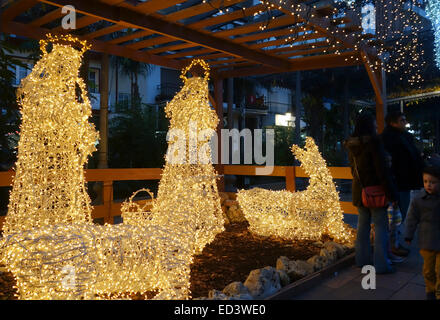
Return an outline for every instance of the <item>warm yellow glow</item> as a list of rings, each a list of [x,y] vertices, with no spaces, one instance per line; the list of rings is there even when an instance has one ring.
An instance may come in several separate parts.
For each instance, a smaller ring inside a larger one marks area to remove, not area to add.
[[[81,52],[70,46],[58,44],[59,40],[74,41],[70,36],[60,37],[47,37],[54,47],[51,53],[46,52],[47,41],[42,40],[40,44],[43,54],[42,58],[38,61],[29,75],[23,79],[17,93],[18,101],[21,108],[22,120],[20,128],[20,139],[18,145],[18,159],[15,165],[15,175],[10,196],[8,211],[3,229],[4,235],[33,228],[57,223],[91,221],[91,213],[90,200],[86,189],[83,168],[88,156],[94,151],[98,135],[93,126],[87,121],[91,114],[91,108],[84,82],[78,75],[83,52],[87,47],[85,43],[77,43],[83,46]]]
[[[292,151],[297,159],[301,162],[301,166],[310,177],[308,189],[299,192],[279,191],[274,191],[257,188],[249,190],[240,190],[237,195],[237,199],[242,210],[250,225],[250,231],[260,235],[269,236],[273,235],[288,239],[318,239],[323,234],[327,234],[339,240],[345,241],[349,240],[350,234],[343,222],[343,213],[340,206],[338,193],[330,173],[325,162],[312,138],[307,137],[304,150],[293,144]]]
[[[46,52],[46,40],[41,43],[43,55],[31,73],[23,82],[19,92],[23,120],[20,138],[16,177],[14,181],[6,223],[4,237],[0,242],[1,260],[16,277],[19,299],[79,299],[128,298],[131,293],[143,294],[151,292],[155,299],[186,299],[190,297],[189,292],[190,266],[195,248],[199,249],[223,228],[221,216],[217,219],[215,175],[212,167],[192,165],[185,168],[185,174],[171,168],[166,169],[158,200],[158,205],[151,215],[134,214],[130,203],[124,204],[125,220],[123,224],[98,226],[92,223],[90,216],[90,200],[86,194],[83,167],[94,148],[98,135],[88,120],[91,113],[91,106],[86,94],[85,87],[78,74],[85,43],[80,52],[68,45],[58,43],[59,39],[77,44],[74,39],[68,36],[62,39],[48,37],[48,42],[54,43],[52,51]],[[180,106],[189,114],[207,114],[203,97],[207,96],[207,79],[194,78],[187,81],[197,86],[186,85],[184,94],[190,101],[173,100],[167,110],[171,112]],[[169,188],[174,190],[173,197],[161,196]],[[76,85],[81,89],[81,99],[75,96]],[[194,213],[196,218],[181,219],[184,212],[190,218]],[[177,184],[183,184],[194,191],[189,192]],[[183,179],[173,181],[180,173]],[[194,107],[191,113],[187,106]],[[153,216],[164,213],[164,217]],[[206,112],[199,113],[198,107]],[[193,172],[201,175],[192,176]],[[164,203],[175,200],[172,204]]]
[[[209,66],[202,60],[194,60],[189,66],[182,71],[181,77],[184,81],[184,85],[180,92],[168,103],[165,110],[167,116],[170,120],[169,134],[169,146],[166,158],[166,162],[159,185],[157,198],[153,200],[151,213],[145,223],[153,225],[164,226],[170,229],[173,236],[181,242],[182,246],[188,246],[191,251],[196,254],[201,252],[205,245],[213,241],[216,235],[224,230],[224,220],[222,212],[220,199],[217,188],[217,175],[212,164],[211,153],[209,142],[216,129],[219,120],[215,111],[210,107],[208,97],[208,86]],[[203,78],[199,77],[186,78],[185,74],[195,65],[199,65],[204,68],[205,73]],[[170,133],[175,133],[172,137]]]

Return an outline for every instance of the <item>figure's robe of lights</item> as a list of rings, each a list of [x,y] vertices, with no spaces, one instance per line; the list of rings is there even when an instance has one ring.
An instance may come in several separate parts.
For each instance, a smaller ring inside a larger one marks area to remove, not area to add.
[[[91,123],[87,121],[91,114],[91,108],[84,82],[78,75],[83,52],[87,50],[86,43],[80,42],[80,51],[69,46],[54,43],[52,52],[46,53],[47,41],[41,40],[41,47],[43,54],[41,59],[37,62],[29,75],[23,79],[17,93],[22,119],[20,127],[20,138],[18,144],[18,155],[7,214],[3,228],[4,235],[33,228],[57,223],[91,221],[91,213],[90,200],[86,190],[83,166],[87,162],[87,158],[95,149],[95,143],[98,139],[98,134]]]
[[[340,206],[338,193],[328,168],[325,162],[312,138],[306,137],[306,147],[302,149],[295,145],[292,146],[292,151],[297,159],[301,162],[301,166],[309,176],[309,185],[305,191],[296,192],[282,191],[274,191],[257,188],[249,190],[240,190],[237,195],[237,199],[242,210],[250,225],[250,231],[263,236],[277,236],[287,239],[319,239],[324,233],[342,241],[347,241],[350,235],[343,222],[343,213]]]
[[[90,200],[86,193],[83,167],[94,148],[98,135],[88,120],[92,110],[84,85],[78,75],[83,53],[87,48],[85,42],[79,42],[70,36],[54,37],[48,35],[49,42],[53,43],[52,51],[46,52],[47,41],[40,42],[43,55],[28,77],[23,80],[19,93],[19,100],[23,119],[18,150],[18,160],[16,164],[16,171],[3,238],[0,242],[1,261],[16,278],[19,299],[83,299],[126,298],[132,293],[148,293],[156,299],[189,299],[190,267],[192,260],[192,252],[188,243],[182,243],[176,235],[172,225],[154,225],[145,223],[148,217],[140,217],[119,225],[93,225],[90,215]],[[74,49],[79,44],[82,50]]]
[[[186,68],[182,72],[181,78],[185,81],[183,87],[167,105],[165,109],[167,117],[171,120],[168,135],[169,145],[166,157],[166,162],[159,185],[157,198],[153,200],[149,220],[144,220],[149,224],[169,227],[182,244],[188,244],[190,248],[195,254],[200,253],[207,244],[214,240],[216,235],[224,230],[224,220],[216,182],[217,176],[212,164],[210,140],[215,131],[219,120],[216,113],[209,105],[208,88],[209,67],[204,61],[196,59]],[[186,72],[196,65],[202,66],[206,72],[203,78],[198,76],[190,78],[185,77]],[[130,219],[130,213],[126,211],[122,215]]]

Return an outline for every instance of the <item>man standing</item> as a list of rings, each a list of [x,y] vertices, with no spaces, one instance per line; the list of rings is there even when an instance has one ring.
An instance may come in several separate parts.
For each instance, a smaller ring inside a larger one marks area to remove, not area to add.
[[[415,145],[413,136],[406,130],[407,121],[405,116],[401,111],[389,112],[385,119],[387,125],[381,136],[386,150],[390,155],[392,160],[392,170],[399,193],[399,207],[402,214],[402,220],[404,221],[407,213],[410,201],[410,191],[422,188],[423,186],[422,172],[424,165],[422,155]],[[394,239],[393,235],[391,235],[392,247],[392,253],[399,256],[407,256],[410,251],[400,245],[398,239]]]

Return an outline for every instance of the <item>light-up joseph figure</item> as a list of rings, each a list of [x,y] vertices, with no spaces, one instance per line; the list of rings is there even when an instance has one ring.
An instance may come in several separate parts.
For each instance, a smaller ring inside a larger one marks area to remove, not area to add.
[[[167,116],[170,120],[170,126],[168,134],[169,146],[166,158],[166,163],[159,186],[157,198],[154,200],[151,215],[151,223],[155,225],[170,226],[176,231],[176,235],[181,233],[181,241],[190,243],[195,253],[201,252],[204,246],[212,241],[218,233],[224,230],[224,221],[216,182],[217,176],[211,161],[211,150],[209,142],[216,129],[219,120],[214,110],[210,107],[208,97],[208,85],[209,67],[203,60],[194,60],[189,66],[182,71],[183,87],[167,105],[165,110]],[[204,77],[185,78],[185,74],[195,65],[201,65],[205,70]]]
[[[47,40],[40,40],[40,46],[43,54],[30,73],[21,83],[17,93],[19,103],[21,107],[22,121],[20,129],[20,139],[18,145],[18,159],[16,163],[16,172],[10,196],[9,206],[3,230],[5,235],[37,227],[64,222],[82,222],[91,220],[90,200],[86,191],[83,167],[88,157],[94,150],[98,135],[93,125],[88,122],[91,112],[90,102],[86,94],[85,84],[79,76],[79,70],[84,52],[88,49],[86,43],[67,36],[55,37],[48,35]],[[54,49],[47,53],[47,47],[51,43]]]

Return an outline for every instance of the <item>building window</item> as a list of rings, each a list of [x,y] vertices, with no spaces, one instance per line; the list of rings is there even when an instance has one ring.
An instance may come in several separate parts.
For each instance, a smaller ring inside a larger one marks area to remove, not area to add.
[[[122,103],[126,103],[128,104],[130,100],[130,94],[126,93],[118,93],[118,102]]]
[[[100,70],[97,68],[89,68],[88,82],[89,82],[88,88],[90,93],[99,93],[99,88]]]
[[[21,80],[27,76],[31,71],[31,66],[28,66],[26,63],[26,67],[16,65],[12,67],[9,67],[7,68],[14,72],[15,76],[15,77],[12,82],[12,85],[15,86],[19,86],[21,82]]]
[[[129,93],[123,93],[119,92],[118,95],[118,102],[116,105],[116,112],[122,112],[128,109],[130,105],[131,97]]]

